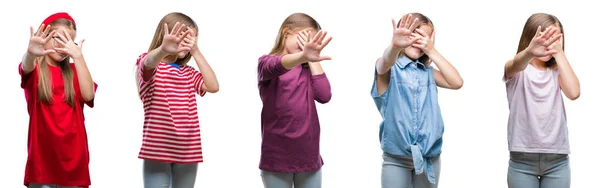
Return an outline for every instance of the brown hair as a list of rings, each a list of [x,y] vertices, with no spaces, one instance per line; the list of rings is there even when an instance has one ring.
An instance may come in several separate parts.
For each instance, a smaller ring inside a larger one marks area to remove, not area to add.
[[[544,13],[537,13],[531,15],[526,22],[520,39],[518,48],[517,53],[518,53],[524,50],[528,47],[535,35],[538,27],[541,27],[542,31],[551,26],[558,23],[561,32],[563,33],[563,26],[556,16]],[[556,63],[554,58],[552,58],[545,63],[546,67],[553,67]],[[564,49],[564,33],[562,37],[563,39],[563,44],[562,48]]]
[[[285,43],[285,37],[290,33],[299,31],[306,28],[312,28],[316,30],[321,30],[319,23],[315,19],[308,15],[304,13],[294,13],[287,17],[283,22],[279,30],[274,46],[269,54],[272,55],[281,55],[285,48],[284,41]]]
[[[434,30],[434,26],[432,21],[426,16],[420,13],[410,13],[412,16],[413,20],[417,18],[419,19],[418,23],[416,23],[420,25],[416,28],[418,28],[424,24],[425,24],[429,25],[432,29],[433,32]],[[419,58],[418,61],[424,64],[427,65],[430,63],[430,58],[425,54]],[[404,50],[405,49],[401,50],[400,55],[401,56],[405,55]],[[400,23],[402,20],[400,19],[397,24],[397,28],[400,24]]]
[[[38,76],[38,98],[43,102],[50,104],[52,101],[52,94],[53,96],[51,77],[49,71],[48,64],[46,60],[47,56],[42,56],[44,57],[37,58],[38,66],[37,72]],[[64,100],[71,106],[75,106],[75,94],[73,82],[74,78],[74,72],[70,64],[70,58],[68,57],[62,61],[58,63],[61,70],[63,81],[64,79],[64,89],[65,95]],[[54,21],[50,23],[50,25],[54,31],[56,26],[65,26],[72,29],[76,32],[76,27],[74,23],[67,19],[62,18]]]
[[[178,12],[171,12],[163,17],[159,23],[156,29],[152,42],[149,47],[148,51],[151,51],[161,46],[163,39],[163,37],[167,31],[164,31],[164,23],[168,24],[169,31],[171,31],[177,22],[184,24],[192,28],[197,28],[196,23],[188,16],[182,13]],[[191,55],[188,53],[185,57],[180,59],[175,55],[171,55],[166,58],[176,59],[174,63],[181,65],[185,65],[191,59]],[[196,34],[197,36],[197,31]]]

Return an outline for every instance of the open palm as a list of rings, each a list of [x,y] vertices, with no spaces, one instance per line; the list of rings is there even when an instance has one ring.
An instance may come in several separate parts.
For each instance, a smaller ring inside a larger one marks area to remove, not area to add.
[[[310,32],[308,38],[310,39],[304,44],[303,53],[303,57],[307,59],[310,62],[317,62],[325,60],[331,60],[331,57],[325,56],[323,56],[320,54],[323,48],[328,45],[332,38],[328,36],[326,40],[325,38],[327,34],[327,32],[322,31],[318,31],[317,34],[313,36],[312,38]]]
[[[559,30],[557,28],[551,27],[547,29],[543,32],[540,32],[541,28],[539,26],[534,37],[528,47],[530,49],[528,49],[531,54],[536,57],[543,57],[556,53],[557,51],[549,47],[559,39],[562,35],[561,34],[557,34],[555,33]]]
[[[413,20],[411,14],[408,14],[403,16],[400,21],[400,25],[396,26],[396,22],[393,18],[392,20],[393,28],[394,28],[393,33],[393,46],[399,48],[405,48],[413,44],[413,43],[417,40],[410,36],[419,24],[417,23],[419,19],[417,18]]]
[[[185,23],[180,25],[178,21],[174,26],[172,30],[169,32],[167,23],[166,25],[165,23],[163,30],[166,33],[164,34],[162,43],[161,48],[164,52],[166,52],[170,54],[175,54],[185,50],[190,50],[190,48],[189,47],[180,45],[185,38],[190,34],[191,30],[183,31],[185,27]]]
[[[32,55],[37,57],[45,55],[49,53],[54,52],[54,50],[46,50],[44,47],[47,42],[51,39],[52,35],[54,35],[55,31],[50,31],[51,26],[45,26],[42,24],[34,34],[33,27],[30,27],[30,39],[28,48],[27,52]]]

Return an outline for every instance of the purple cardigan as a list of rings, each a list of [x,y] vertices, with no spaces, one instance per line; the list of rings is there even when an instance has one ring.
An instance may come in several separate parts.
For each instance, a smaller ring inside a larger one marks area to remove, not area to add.
[[[294,173],[315,171],[321,168],[323,164],[319,149],[320,133],[320,126],[316,108],[315,101],[323,104],[329,102],[332,96],[329,82],[325,74],[312,75],[309,67],[297,66],[289,70],[285,69],[281,62],[282,56],[263,55],[259,58],[258,73],[258,87],[263,106],[261,116],[262,145],[261,150],[260,169],[265,171]]]

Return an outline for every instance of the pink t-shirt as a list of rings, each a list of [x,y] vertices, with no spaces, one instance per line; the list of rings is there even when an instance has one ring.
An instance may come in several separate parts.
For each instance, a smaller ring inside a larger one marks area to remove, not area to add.
[[[541,153],[568,154],[570,151],[568,137],[567,120],[563,102],[561,89],[559,84],[558,77],[559,73],[558,69],[539,70],[529,64],[525,69],[510,79],[506,81],[507,96],[509,105],[508,140],[509,150],[516,152]]]

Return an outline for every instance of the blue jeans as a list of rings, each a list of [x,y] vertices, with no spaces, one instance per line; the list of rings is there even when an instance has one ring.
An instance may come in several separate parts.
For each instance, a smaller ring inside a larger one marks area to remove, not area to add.
[[[144,160],[143,168],[143,172],[144,188],[193,188],[196,180],[197,168],[198,164],[187,164],[167,163],[149,160]]]
[[[55,185],[45,184],[33,183],[29,183],[28,188],[81,188],[77,186],[65,186]]]
[[[320,168],[319,170],[311,172],[295,173],[285,173],[273,172],[261,171],[262,180],[265,188],[321,188],[322,178],[322,173]]]
[[[383,157],[384,161],[382,165],[381,182],[382,188],[435,188],[439,185],[440,170],[441,164],[440,157],[433,157],[432,160],[433,166],[435,170],[435,177],[437,184],[433,184],[429,182],[428,178],[425,172],[421,174],[417,175],[415,174],[413,161],[412,157],[398,156],[385,153],[384,152]]]
[[[511,188],[566,188],[570,187],[570,171],[569,158],[567,154],[556,154],[534,153],[512,152],[511,151],[508,172],[508,186]]]

